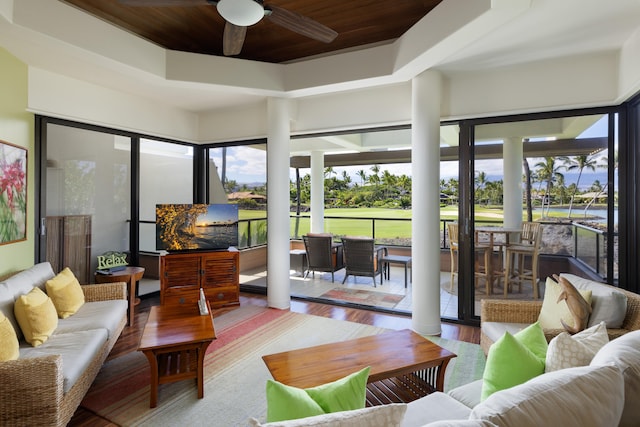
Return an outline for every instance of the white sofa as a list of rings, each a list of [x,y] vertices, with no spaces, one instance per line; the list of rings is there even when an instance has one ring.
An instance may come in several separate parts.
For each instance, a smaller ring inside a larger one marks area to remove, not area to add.
[[[482,379],[446,393],[435,393],[408,404],[401,426],[406,427],[429,426],[509,426],[526,427],[530,426],[597,427],[630,427],[640,425],[640,410],[637,403],[640,399],[640,330],[612,341],[600,350],[589,366],[570,368],[543,374],[521,385],[497,392],[480,402]]]
[[[45,291],[45,282],[55,276],[49,263],[45,261],[0,282],[0,311],[12,323],[20,341],[19,359],[0,362],[0,425],[5,426],[21,425],[30,426],[38,425],[63,426],[68,423],[126,324],[126,283],[118,283],[82,286],[85,302],[76,313],[69,317],[58,320],[58,326],[48,340],[35,348],[25,342],[15,317],[13,307],[16,299],[37,287]]]
[[[496,392],[480,403],[482,380],[462,386],[445,393],[437,392],[407,404],[396,404],[306,418],[302,419],[262,424],[271,427],[322,426],[341,426],[462,427],[466,426],[485,427],[547,427],[551,426],[574,427],[640,427],[640,331],[633,331],[604,345],[596,354],[589,365],[558,370],[540,375],[523,384]],[[262,425],[253,420],[253,426]]]

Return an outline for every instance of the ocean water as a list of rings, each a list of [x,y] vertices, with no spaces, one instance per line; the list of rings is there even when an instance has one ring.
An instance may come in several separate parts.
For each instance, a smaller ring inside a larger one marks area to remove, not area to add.
[[[599,171],[595,172],[587,171],[583,171],[581,178],[580,176],[579,190],[586,192],[597,179],[603,187],[607,182],[607,171]],[[565,180],[565,186],[568,186],[577,182],[579,173],[570,173],[562,172]],[[503,175],[487,175],[487,181],[498,181],[504,179]],[[539,181],[531,184],[534,189],[539,189],[544,190],[545,186],[545,183],[540,184]],[[617,182],[615,187],[617,191]]]

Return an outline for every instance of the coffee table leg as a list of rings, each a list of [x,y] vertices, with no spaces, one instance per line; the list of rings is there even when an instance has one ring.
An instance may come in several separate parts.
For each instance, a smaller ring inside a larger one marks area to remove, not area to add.
[[[209,346],[210,342],[202,343],[202,344],[198,350],[197,378],[198,396],[199,399],[202,399],[204,395],[204,389],[203,380],[204,376],[203,369],[203,364],[207,347]]]
[[[157,406],[158,394],[158,386],[159,380],[158,365],[156,356],[153,351],[143,351],[148,360],[150,365],[150,371],[151,375],[150,384],[150,408],[154,408]]]

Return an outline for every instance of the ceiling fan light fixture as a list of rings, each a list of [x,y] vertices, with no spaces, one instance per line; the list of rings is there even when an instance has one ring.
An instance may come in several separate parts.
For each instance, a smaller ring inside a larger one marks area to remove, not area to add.
[[[221,16],[227,21],[237,26],[244,26],[244,27],[253,25],[260,21],[264,16],[264,7],[259,3],[254,0],[219,0],[217,4],[217,9]]]

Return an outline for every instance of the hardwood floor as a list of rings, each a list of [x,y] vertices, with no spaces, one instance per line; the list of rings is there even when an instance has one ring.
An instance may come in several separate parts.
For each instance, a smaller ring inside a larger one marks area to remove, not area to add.
[[[354,322],[392,329],[411,329],[411,318],[406,316],[388,314],[365,310],[297,300],[292,300],[290,310],[294,312],[309,314]],[[159,304],[159,295],[142,298],[140,305],[136,306],[134,323],[131,327],[126,326],[107,359],[108,360],[137,350],[141,334],[149,314],[150,307]],[[442,338],[458,340],[478,344],[480,339],[480,330],[476,327],[446,323],[442,323]],[[68,426],[96,427],[112,427],[117,426],[81,407],[79,407]],[[257,294],[241,293],[240,300],[241,305],[267,306],[266,296]],[[213,310],[214,317],[235,309],[235,306]]]

